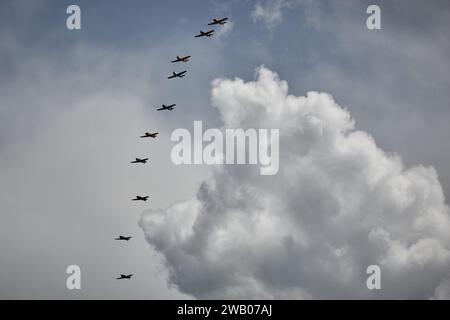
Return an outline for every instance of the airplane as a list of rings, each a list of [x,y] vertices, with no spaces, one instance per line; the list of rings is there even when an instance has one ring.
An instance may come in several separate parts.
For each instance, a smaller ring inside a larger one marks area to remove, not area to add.
[[[148,196],[137,196],[133,199],[131,200],[134,201],[148,201],[146,200],[150,197]]]
[[[176,106],[176,104],[169,105],[167,106],[163,104],[161,108],[157,109],[157,111],[168,110],[170,111],[173,110],[174,106]]]
[[[176,60],[171,61],[171,63],[180,62],[188,62],[190,57],[191,57],[190,55],[182,57],[181,57],[177,55],[176,58]]]
[[[145,164],[149,159],[150,158],[139,159],[141,158],[135,158],[135,160],[130,163],[141,163]]]
[[[211,37],[214,31],[215,30],[209,30],[211,31],[204,32],[200,30],[200,34],[193,36],[196,37],[201,37],[205,36],[207,37]]]
[[[133,237],[129,236],[128,237],[122,236],[118,236],[120,237],[113,239],[116,240],[123,240],[128,241]]]
[[[121,277],[115,278],[119,280],[122,279],[132,279],[130,278],[134,275],[132,274],[127,275],[123,274],[120,274],[120,276]]]
[[[144,135],[140,136],[140,138],[148,138],[146,137],[156,138],[158,134],[158,132],[153,133],[145,132]]]
[[[184,74],[188,71],[184,71],[177,73],[175,72],[174,71],[172,75],[167,78],[169,79],[175,78],[177,77],[182,78],[186,75]]]
[[[214,25],[218,24],[223,25],[227,22],[225,21],[229,19],[227,18],[219,19],[215,19],[215,17],[211,23],[208,23],[208,25]]]

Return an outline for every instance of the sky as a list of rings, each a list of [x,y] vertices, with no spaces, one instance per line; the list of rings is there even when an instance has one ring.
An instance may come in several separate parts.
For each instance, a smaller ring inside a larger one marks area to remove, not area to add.
[[[0,249],[0,299],[65,299],[298,298],[449,298],[450,288],[450,254],[448,198],[450,194],[449,107],[450,2],[446,1],[313,1],[309,0],[237,1],[97,1],[16,0],[0,2]],[[194,120],[203,120],[204,127],[219,128],[224,126],[280,128],[280,172],[272,177],[259,177],[251,166],[175,166],[170,159],[172,131],[177,128],[192,130]],[[375,292],[364,289],[366,265],[381,264],[383,289]],[[211,39],[193,38],[214,16],[230,18]],[[67,265],[78,264],[82,271],[82,290],[69,290],[65,287]],[[81,7],[81,30],[66,29],[66,7],[72,3]],[[382,30],[367,30],[367,5],[380,5]],[[170,62],[176,55],[193,55],[187,66],[174,67]],[[170,81],[165,77],[182,67],[188,70],[187,78]],[[149,166],[133,166],[128,163],[138,156],[150,156]],[[129,199],[142,192],[152,195],[149,203],[133,203]],[[158,114],[154,109],[161,104],[177,103],[175,111]],[[157,139],[142,141],[138,136],[147,130],[161,132]],[[132,280],[125,282],[113,280],[119,273],[135,273]],[[118,243],[112,239],[121,233],[134,236],[130,242]]]

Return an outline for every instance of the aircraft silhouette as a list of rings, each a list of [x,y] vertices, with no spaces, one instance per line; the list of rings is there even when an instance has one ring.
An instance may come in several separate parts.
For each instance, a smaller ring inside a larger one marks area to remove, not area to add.
[[[206,36],[207,37],[211,37],[214,31],[215,30],[210,30],[206,32],[204,32],[200,30],[200,33],[199,34],[194,36],[195,37],[202,37]]]
[[[120,276],[121,277],[115,278],[119,280],[122,279],[132,279],[130,278],[134,275],[132,274],[127,275],[123,274],[120,274]]]
[[[150,158],[139,159],[141,158],[135,158],[135,160],[130,163],[141,163],[145,164],[149,159]]]
[[[144,201],[144,202],[148,200],[149,196],[137,196],[133,199],[131,200],[134,201]]]
[[[169,105],[167,106],[163,104],[161,108],[155,110],[159,111],[166,110],[172,111],[175,105],[176,107],[176,104]]]
[[[173,73],[172,75],[168,77],[168,79],[177,78],[175,77],[182,78],[186,75],[184,74],[188,71],[183,71],[178,73],[174,72]]]
[[[150,137],[152,138],[156,138],[158,134],[158,132],[153,133],[145,132],[144,135],[140,136],[140,138],[146,138]]]
[[[120,237],[113,239],[116,240],[121,240],[128,241],[132,238],[131,236],[125,237],[127,236],[118,236]]]
[[[227,22],[225,21],[229,19],[227,18],[219,19],[215,19],[215,17],[212,22],[208,23],[208,25],[214,25],[218,24],[223,25]]]
[[[175,60],[171,61],[171,63],[182,62],[188,62],[190,57],[191,57],[190,55],[182,57],[181,57],[177,55]]]

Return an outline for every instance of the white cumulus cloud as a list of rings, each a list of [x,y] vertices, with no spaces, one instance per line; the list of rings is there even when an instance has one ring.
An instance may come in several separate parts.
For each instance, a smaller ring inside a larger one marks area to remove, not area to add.
[[[435,298],[448,297],[450,278],[450,225],[449,212],[435,169],[423,166],[405,167],[398,155],[384,153],[368,133],[357,130],[348,110],[338,105],[328,93],[310,92],[305,96],[289,95],[287,83],[265,67],[260,67],[255,81],[217,79],[212,82],[211,102],[220,112],[225,127],[244,128],[278,128],[280,132],[280,167],[277,176],[260,176],[257,166],[239,165],[216,166],[210,179],[201,185],[195,198],[177,203],[164,209],[143,212],[140,223],[148,241],[165,259],[172,283],[183,292],[198,298]],[[366,286],[366,268],[373,263],[381,267],[381,290],[368,290]]]
[[[262,21],[268,28],[272,28],[278,24],[282,21],[283,13],[283,9],[291,7],[292,0],[270,0],[265,2],[257,2],[254,7],[253,11],[251,12],[251,16],[254,21]]]

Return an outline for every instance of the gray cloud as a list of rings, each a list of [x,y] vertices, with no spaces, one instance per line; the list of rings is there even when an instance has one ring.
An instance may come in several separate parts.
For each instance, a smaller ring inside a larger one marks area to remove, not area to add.
[[[379,148],[369,134],[355,129],[355,124],[348,111],[340,106],[326,93],[311,92],[299,97],[288,94],[288,85],[273,72],[262,66],[255,81],[216,79],[212,85],[212,103],[220,112],[225,127],[244,128],[280,128],[280,172],[274,177],[260,176],[256,168],[249,166],[225,166],[216,168],[212,177],[201,185],[196,197],[161,210],[147,210],[139,221],[149,243],[161,253],[168,266],[171,282],[184,292],[199,298],[429,298],[445,296],[450,270],[450,216],[436,172],[432,167],[418,166],[406,167],[398,155],[388,154]],[[372,264],[380,265],[382,272],[382,291],[371,291],[366,288],[366,267]]]
[[[252,66],[264,63],[280,73],[296,94],[314,90],[329,91],[342,106],[348,105],[359,127],[374,135],[380,149],[398,151],[405,162],[404,169],[421,162],[435,167],[448,198],[450,176],[447,138],[450,134],[448,106],[449,97],[449,1],[381,1],[383,28],[382,32],[370,32],[365,27],[365,9],[371,1],[294,1],[279,12],[280,19],[268,30],[259,26],[265,19],[249,19],[254,2],[195,1],[183,4],[173,1],[161,3],[133,2],[128,5],[113,1],[79,1],[83,11],[83,32],[70,34],[64,27],[65,3],[60,1],[8,0],[0,3],[0,124],[0,247],[2,266],[0,273],[0,298],[159,298],[184,296],[165,287],[166,271],[136,226],[137,215],[144,207],[134,207],[128,201],[128,191],[132,195],[145,189],[152,195],[151,207],[165,207],[171,202],[193,196],[199,183],[208,176],[209,169],[195,166],[177,167],[170,164],[170,143],[168,136],[173,128],[189,127],[193,120],[201,119],[209,126],[220,125],[219,110],[208,107],[208,85],[215,76],[251,78]],[[200,42],[191,36],[213,16],[229,16],[234,24],[233,30],[220,29],[225,35]],[[192,54],[187,82],[161,82],[172,66],[166,62],[178,53]],[[248,296],[268,289],[252,278],[240,278],[234,287],[221,286],[218,295]],[[64,286],[66,265],[79,262],[86,277],[81,292],[68,292]],[[271,287],[270,296],[311,297],[314,292],[278,285],[279,278]],[[151,166],[143,170],[128,170],[129,157],[147,153],[151,155]],[[139,279],[126,286],[111,281],[118,269],[135,271]],[[244,199],[233,201],[234,191],[226,189],[227,198],[221,204],[253,212]],[[150,145],[134,139],[148,128],[160,131],[162,136]],[[117,246],[109,238],[123,232],[132,233],[137,241],[127,246]],[[171,101],[178,103],[177,113],[153,114],[154,105]],[[267,280],[280,252],[274,251],[272,260],[268,253],[259,274]],[[225,270],[221,276],[210,266],[205,276],[224,284],[234,280]],[[436,287],[436,297],[446,297],[450,289],[446,281]],[[416,252],[425,245],[437,253],[442,251],[431,241],[425,241],[410,251]],[[326,212],[337,206],[331,198],[325,197],[320,208]],[[431,292],[437,281],[431,279],[419,292]],[[284,283],[288,283],[297,273],[285,271]],[[375,230],[372,239],[383,239],[384,232]],[[245,178],[248,174],[247,168],[234,168]],[[208,280],[198,284],[205,293],[208,288]],[[170,241],[171,229],[165,238],[154,229],[160,239]],[[313,213],[308,213],[310,227],[315,226]],[[271,9],[269,2],[259,1],[263,8]],[[206,184],[198,195],[209,194]],[[287,237],[283,242],[288,248],[293,242]],[[308,197],[317,193],[300,189]],[[174,279],[180,283],[179,273],[172,272]],[[193,285],[185,278],[183,289]],[[166,33],[160,33],[160,25],[166,25]],[[292,202],[287,208],[294,210],[298,204]],[[252,192],[243,189],[243,195],[253,196]],[[440,278],[439,271],[429,274]],[[402,284],[406,291],[415,289]]]

